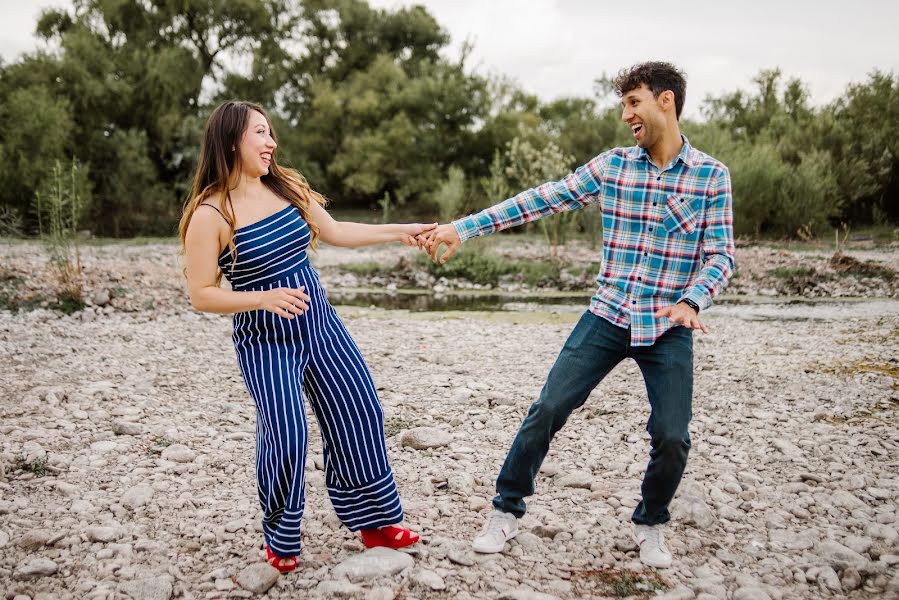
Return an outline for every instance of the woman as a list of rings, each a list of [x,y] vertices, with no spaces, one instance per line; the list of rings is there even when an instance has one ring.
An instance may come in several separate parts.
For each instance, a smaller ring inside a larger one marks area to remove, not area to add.
[[[437,225],[406,224],[372,225],[334,221],[323,207],[325,198],[310,188],[300,173],[277,165],[275,134],[263,109],[255,104],[231,101],[218,106],[206,124],[198,166],[179,229],[185,255],[185,271],[192,306],[204,312],[235,313],[233,340],[243,378],[257,408],[257,482],[268,561],[282,573],[295,569],[300,548],[300,522],[303,515],[307,430],[301,395],[308,397],[322,431],[325,479],[332,505],[341,521],[353,531],[360,531],[365,547],[382,546],[397,548],[417,543],[419,537],[401,526],[403,512],[386,452],[382,412],[369,371],[359,351],[325,295],[306,253],[319,239],[331,245],[353,247],[397,241],[416,246],[415,236]],[[218,287],[222,273],[231,282],[231,291]]]

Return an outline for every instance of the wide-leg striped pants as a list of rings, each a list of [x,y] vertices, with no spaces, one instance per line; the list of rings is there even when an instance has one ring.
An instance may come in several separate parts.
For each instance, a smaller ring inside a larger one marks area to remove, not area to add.
[[[257,408],[257,481],[266,543],[279,556],[294,556],[301,550],[300,527],[304,506],[304,468],[306,463],[308,430],[302,399],[307,396],[320,427],[323,443],[325,480],[330,500],[340,520],[352,531],[401,523],[403,511],[387,456],[381,406],[369,371],[359,351],[319,285],[317,273],[310,266],[285,276],[282,281],[266,284],[265,289],[304,286],[311,299],[309,311],[290,320],[262,310],[235,314],[233,338],[242,375]]]

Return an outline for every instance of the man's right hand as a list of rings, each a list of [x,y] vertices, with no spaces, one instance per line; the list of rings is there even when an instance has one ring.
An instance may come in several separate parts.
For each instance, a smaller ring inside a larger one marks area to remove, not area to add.
[[[447,249],[439,259],[440,264],[445,263],[456,251],[460,247],[462,242],[452,224],[446,224],[419,235],[416,239],[418,240],[420,249],[426,250],[434,261],[438,261],[437,255],[439,247],[443,244],[447,245]]]

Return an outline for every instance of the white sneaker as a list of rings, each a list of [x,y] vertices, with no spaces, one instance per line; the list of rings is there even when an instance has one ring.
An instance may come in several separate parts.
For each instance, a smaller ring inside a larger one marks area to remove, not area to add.
[[[497,553],[502,551],[507,541],[515,537],[518,532],[518,520],[513,514],[494,510],[489,515],[479,535],[473,540],[472,547],[474,551],[481,553]]]
[[[640,559],[642,563],[648,566],[656,568],[667,568],[671,566],[672,562],[672,554],[665,543],[663,531],[661,525],[652,526],[635,524],[634,529],[634,537],[640,548]]]

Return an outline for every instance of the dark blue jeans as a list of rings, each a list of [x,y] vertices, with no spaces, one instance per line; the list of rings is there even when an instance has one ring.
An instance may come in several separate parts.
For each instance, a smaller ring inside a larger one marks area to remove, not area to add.
[[[497,480],[497,495],[493,501],[494,508],[522,517],[526,509],[524,498],[534,494],[536,475],[548,451],[551,439],[563,426],[573,411],[583,405],[590,393],[619,362],[629,357],[636,361],[643,375],[651,408],[647,429],[651,437],[649,461],[642,485],[642,498],[631,517],[636,524],[657,525],[671,520],[668,508],[682,477],[691,445],[688,428],[692,415],[692,392],[693,376],[692,331],[680,326],[670,329],[649,347],[630,347],[630,329],[619,327],[587,311],[572,331],[550,372],[539,398],[531,407],[513,442]]]

